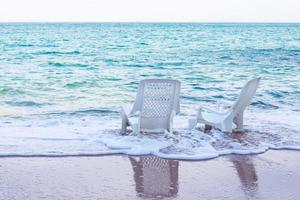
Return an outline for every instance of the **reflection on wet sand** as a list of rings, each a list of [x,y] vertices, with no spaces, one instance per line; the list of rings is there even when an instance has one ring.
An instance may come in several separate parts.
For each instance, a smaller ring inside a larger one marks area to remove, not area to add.
[[[149,197],[170,197],[175,196],[178,192],[178,161],[159,159],[161,158],[146,156],[148,157],[143,157],[137,158],[129,157],[134,173],[134,179],[136,186],[136,191],[140,196]]]
[[[241,155],[242,156],[235,156],[231,158],[231,162],[232,161],[237,172],[239,178],[242,185],[242,188],[247,198],[250,199],[257,198],[258,194],[258,176],[257,176],[254,164],[253,165],[252,161],[250,157]]]

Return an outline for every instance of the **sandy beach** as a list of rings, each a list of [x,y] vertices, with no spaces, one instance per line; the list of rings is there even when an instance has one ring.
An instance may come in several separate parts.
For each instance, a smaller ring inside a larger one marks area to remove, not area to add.
[[[300,193],[300,152],[294,151],[270,151],[264,154],[242,156],[234,155],[221,157],[211,160],[190,162],[186,161],[163,160],[155,157],[129,157],[124,155],[97,157],[4,157],[0,159],[0,199],[32,199],[62,199],[149,199],[160,199],[164,198],[179,199],[265,199],[299,199]]]

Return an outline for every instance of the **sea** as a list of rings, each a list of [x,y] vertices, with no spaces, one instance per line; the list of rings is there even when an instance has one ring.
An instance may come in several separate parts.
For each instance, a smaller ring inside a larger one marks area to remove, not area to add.
[[[0,23],[0,156],[92,156],[117,154],[140,155],[153,155],[170,159],[196,160],[209,159],[228,154],[250,154],[263,153],[270,149],[300,150],[300,24],[258,23]],[[169,78],[181,81],[181,112],[174,120],[174,133],[148,134],[135,134],[129,131],[127,135],[120,135],[121,120],[120,115],[120,107],[125,104],[133,104],[139,81],[150,78]],[[241,89],[247,81],[256,77],[261,77],[259,88],[244,114],[245,133],[239,134],[224,133],[214,128],[210,133],[204,133],[201,128],[188,130],[188,120],[196,115],[198,108],[202,106],[225,111],[228,107],[222,105],[233,104],[237,98]]]

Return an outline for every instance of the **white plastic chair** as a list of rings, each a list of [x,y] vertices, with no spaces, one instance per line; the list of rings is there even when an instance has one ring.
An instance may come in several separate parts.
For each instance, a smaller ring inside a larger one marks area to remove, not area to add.
[[[174,116],[179,113],[180,109],[179,99],[180,91],[180,82],[176,80],[166,79],[148,79],[146,80],[142,80],[139,85],[135,101],[133,107],[129,109],[123,106],[121,115],[122,119],[122,123],[121,132],[122,134],[126,133],[127,126],[131,126],[134,133],[145,132],[162,132],[167,131],[172,133],[173,119]]]
[[[243,113],[245,109],[250,102],[253,96],[254,96],[259,84],[260,78],[256,78],[247,82],[241,91],[238,100],[225,112],[219,112],[202,107],[200,107],[198,111],[197,118],[189,120],[189,128],[192,129],[198,124],[196,123],[201,123],[205,124],[205,126],[218,128],[224,132],[232,132],[233,128],[235,128],[239,131],[243,131]]]

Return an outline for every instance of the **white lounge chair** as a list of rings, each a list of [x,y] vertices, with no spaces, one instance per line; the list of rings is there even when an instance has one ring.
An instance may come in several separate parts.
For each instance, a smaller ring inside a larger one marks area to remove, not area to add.
[[[122,111],[121,115],[122,119],[122,125],[121,132],[122,134],[126,133],[127,126],[131,126],[134,133],[145,132],[162,132],[167,131],[172,133],[173,119],[174,116],[179,113],[180,109],[179,99],[180,87],[180,82],[176,80],[166,79],[149,79],[145,80],[142,80],[139,85],[135,101],[133,107],[131,108],[122,107]]]
[[[189,119],[189,128],[192,129],[199,123],[203,123],[207,127],[214,127],[219,129],[225,132],[232,132],[234,127],[239,131],[243,131],[243,113],[245,109],[250,102],[256,91],[260,80],[260,78],[256,78],[247,82],[241,91],[238,100],[225,112],[219,112],[202,107],[198,110],[197,119]]]

